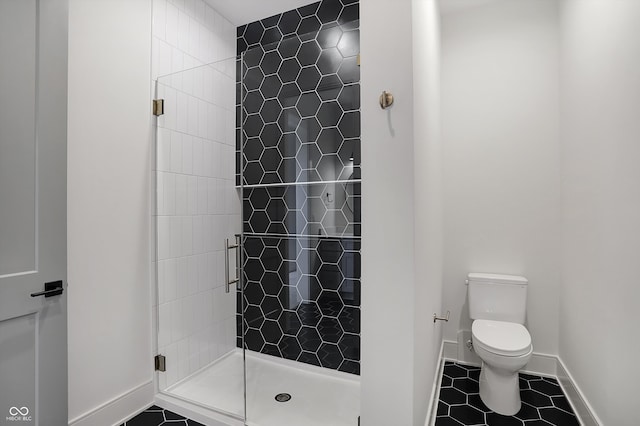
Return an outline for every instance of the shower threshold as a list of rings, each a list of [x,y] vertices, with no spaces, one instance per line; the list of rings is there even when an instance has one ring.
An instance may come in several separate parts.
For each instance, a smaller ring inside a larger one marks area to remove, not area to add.
[[[247,426],[298,426],[302,424],[306,426],[355,426],[360,412],[360,381],[358,376],[265,355],[247,350],[246,354],[247,376]],[[224,412],[241,418],[244,410],[244,383],[242,351],[237,349],[166,390],[164,394],[188,401],[201,407],[210,407],[219,412]],[[284,392],[292,397],[285,402],[279,402],[275,397]],[[228,423],[237,425],[237,419]]]

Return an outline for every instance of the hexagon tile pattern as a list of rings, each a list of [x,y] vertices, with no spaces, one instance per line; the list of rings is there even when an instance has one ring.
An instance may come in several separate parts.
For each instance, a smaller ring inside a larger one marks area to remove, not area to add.
[[[480,425],[499,426],[552,426],[579,426],[579,422],[556,379],[520,373],[519,377],[522,408],[515,416],[503,416],[491,411],[481,400],[479,394],[479,383],[480,367],[469,366],[447,361],[444,368],[435,425],[440,426]]]
[[[343,182],[360,179],[360,71],[357,58],[359,51],[359,5],[357,0],[324,0],[239,27],[237,74],[236,163],[237,183],[252,186],[243,190],[244,254],[244,289],[238,296],[238,345],[267,354],[359,375],[360,344],[360,182]]]
[[[170,411],[154,405],[141,412],[131,419],[122,424],[121,426],[162,426],[166,425],[177,426],[205,426],[201,424]]]
[[[258,187],[245,189],[243,198],[244,206],[243,210],[244,232],[252,234],[273,234],[348,237],[361,235],[361,213],[360,183],[340,183],[336,184],[293,185],[269,187]]]
[[[238,55],[244,53],[243,60],[238,62],[237,107],[236,133],[237,137],[237,169],[241,169],[245,185],[360,179],[360,71],[357,59],[359,51],[359,3],[352,0],[325,0],[307,6],[242,26],[238,28]]]
[[[360,241],[346,238],[269,238],[246,235],[243,246],[244,262],[244,323],[238,313],[238,335],[242,336],[242,326],[244,326],[244,344],[247,349],[288,359],[359,375],[360,351]]]

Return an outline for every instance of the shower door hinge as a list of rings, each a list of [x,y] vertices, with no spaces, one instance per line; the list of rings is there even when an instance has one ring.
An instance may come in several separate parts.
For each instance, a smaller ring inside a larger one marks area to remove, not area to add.
[[[164,114],[164,99],[156,99],[154,100],[153,101],[153,114],[156,116],[160,116]]]
[[[156,355],[154,359],[155,369],[155,371],[159,371],[164,372],[166,371],[166,360],[165,356],[161,355]]]
[[[361,66],[361,57],[359,53],[357,56],[357,66]]]

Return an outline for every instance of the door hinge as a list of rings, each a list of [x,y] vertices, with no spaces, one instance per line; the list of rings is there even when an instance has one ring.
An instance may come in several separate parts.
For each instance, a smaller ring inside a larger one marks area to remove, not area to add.
[[[160,116],[164,114],[164,99],[156,99],[154,100],[153,101],[153,114],[156,116]]]
[[[359,53],[357,56],[357,66],[361,66],[361,57]]]
[[[155,369],[155,371],[159,371],[164,372],[166,371],[166,359],[164,355],[156,355],[154,359]]]

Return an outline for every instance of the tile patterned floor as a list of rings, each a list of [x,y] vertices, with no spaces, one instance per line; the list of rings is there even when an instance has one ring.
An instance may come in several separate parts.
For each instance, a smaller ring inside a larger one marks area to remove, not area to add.
[[[204,426],[202,424],[186,418],[177,414],[154,405],[123,424],[120,426],[158,426],[162,425],[169,426]]]
[[[520,391],[522,402],[522,409],[514,416],[503,416],[493,412],[484,405],[479,396],[479,382],[480,368],[446,361],[444,369],[435,426],[487,425],[492,426],[576,426],[580,425],[558,383],[555,379],[524,374],[520,373]]]

